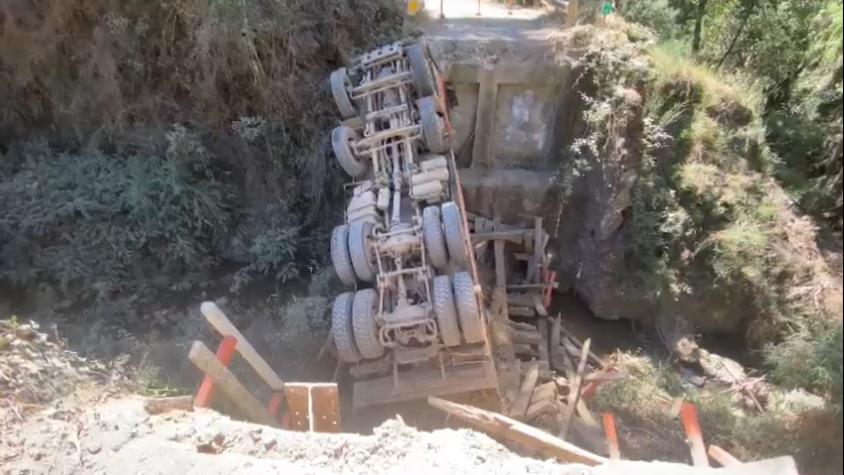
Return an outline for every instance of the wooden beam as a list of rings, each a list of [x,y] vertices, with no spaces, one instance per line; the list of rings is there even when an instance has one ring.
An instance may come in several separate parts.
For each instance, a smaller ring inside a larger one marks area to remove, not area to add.
[[[563,417],[560,433],[560,437],[564,439],[567,437],[572,418],[580,397],[580,388],[588,357],[588,353],[591,343],[591,339],[587,339],[584,343],[576,373],[571,386],[567,405]]]
[[[531,404],[547,399],[556,399],[558,392],[557,388],[557,384],[553,381],[549,381],[535,387],[532,395],[530,400]]]
[[[707,452],[710,458],[714,460],[724,467],[737,465],[741,465],[742,462],[722,448],[716,445],[710,445]]]
[[[592,466],[606,463],[608,459],[594,454],[562,440],[539,429],[499,414],[463,404],[459,404],[434,397],[428,397],[428,403],[433,407],[443,411],[493,436],[513,443],[525,449],[537,452],[542,456],[557,459],[563,462],[576,463]]]
[[[542,340],[538,346],[538,354],[540,360],[549,361],[550,366],[549,349],[549,331],[547,319],[541,317],[537,324]]]
[[[531,404],[528,408],[524,417],[524,420],[529,421],[535,418],[556,407],[556,403],[555,399],[551,398],[552,399],[543,399]]]
[[[549,337],[550,363],[552,369],[559,372],[564,372],[564,362],[560,353],[560,339],[561,317],[559,314],[553,318]]]
[[[508,306],[508,315],[530,318],[537,316],[534,308],[530,307],[512,306]]]
[[[472,234],[471,237],[473,243],[477,243],[492,240],[498,241],[499,240],[512,242],[516,244],[523,244],[525,240],[530,238],[533,232],[531,229],[522,229],[520,230],[507,230],[497,231],[477,232]]]
[[[538,331],[531,331],[533,332],[511,329],[511,338],[514,343],[523,343],[535,345],[539,345],[543,343],[543,339],[541,333]]]
[[[273,391],[284,391],[284,382],[258,353],[248,341],[217,306],[214,302],[206,301],[201,304],[201,311],[209,323],[223,336],[234,336],[237,340],[236,350],[252,367]]]
[[[537,362],[531,362],[528,367],[527,373],[522,382],[518,396],[511,411],[511,415],[516,418],[520,419],[524,417],[529,405],[531,396],[539,376],[539,368]]]
[[[216,385],[230,401],[234,404],[252,421],[271,426],[277,426],[275,419],[268,413],[264,407],[240,382],[233,373],[223,366],[213,353],[201,341],[194,341],[187,358],[205,374],[213,379]]]
[[[506,288],[506,263],[504,253],[504,242],[500,240],[496,240],[494,244],[495,265],[496,277],[496,286],[500,288]]]

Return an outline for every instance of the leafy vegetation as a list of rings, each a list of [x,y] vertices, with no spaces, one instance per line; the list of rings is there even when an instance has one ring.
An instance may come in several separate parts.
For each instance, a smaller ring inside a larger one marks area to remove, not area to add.
[[[334,166],[327,159],[324,132],[335,116],[325,78],[347,53],[396,37],[401,27],[401,8],[390,0],[255,0],[176,0],[161,2],[99,0],[51,5],[15,0],[0,5],[0,200],[4,203],[0,226],[0,284],[30,291],[42,282],[59,289],[72,299],[136,294],[153,295],[153,290],[189,288],[215,269],[233,270],[229,287],[238,292],[261,275],[283,282],[315,270],[324,258],[326,227],[335,220],[320,218],[340,211],[326,204],[342,193]]]
[[[623,2],[622,13],[627,19],[652,27],[663,41],[668,42],[685,57],[693,56],[700,65],[725,74],[739,74],[749,79],[762,100],[756,111],[764,124],[767,142],[776,154],[775,173],[790,193],[808,212],[821,217],[838,230],[842,227],[841,119],[842,114],[842,3],[838,0],[814,1],[810,0],[669,0],[650,2]]]

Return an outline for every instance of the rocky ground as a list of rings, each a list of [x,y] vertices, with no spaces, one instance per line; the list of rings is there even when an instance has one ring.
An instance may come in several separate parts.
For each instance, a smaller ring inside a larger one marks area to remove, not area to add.
[[[443,429],[427,432],[406,425],[400,417],[387,420],[369,435],[305,433],[286,431],[239,421],[209,409],[160,411],[148,409],[147,398],[131,394],[132,388],[119,364],[106,365],[81,358],[39,331],[35,325],[0,320],[0,474],[129,473],[194,473],[213,474],[275,472],[320,474],[327,473],[360,474],[417,473],[468,474],[472,473],[597,475],[705,473],[677,464],[627,462],[594,468],[543,461],[519,455],[484,434],[466,429]]]

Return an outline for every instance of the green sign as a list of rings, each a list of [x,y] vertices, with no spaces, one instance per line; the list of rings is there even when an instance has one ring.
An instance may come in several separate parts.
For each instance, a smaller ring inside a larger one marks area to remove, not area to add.
[[[603,16],[607,16],[611,14],[615,11],[615,8],[613,2],[606,1],[608,2],[604,2],[601,8],[601,12]]]

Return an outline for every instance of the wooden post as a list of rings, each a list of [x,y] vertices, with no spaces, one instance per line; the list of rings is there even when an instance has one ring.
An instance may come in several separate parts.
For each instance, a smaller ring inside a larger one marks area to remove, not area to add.
[[[603,413],[603,422],[609,453],[609,458],[612,460],[620,460],[620,452],[617,434],[614,417],[612,413]]]
[[[569,0],[566,13],[566,26],[571,27],[576,25],[579,7],[579,0]]]
[[[584,343],[580,359],[570,391],[567,405],[563,417],[560,434],[560,437],[564,439],[567,437],[572,418],[579,401],[580,393],[580,389],[591,343],[591,339],[587,339]]]
[[[510,441],[525,449],[537,452],[544,457],[554,458],[564,462],[573,463],[579,463],[590,466],[606,463],[609,460],[566,442],[544,431],[500,414],[470,406],[456,403],[434,397],[429,395],[428,402],[432,407],[443,411],[493,436]]]
[[[531,397],[539,375],[538,363],[534,361],[530,363],[529,368],[521,386],[520,391],[512,410],[512,415],[517,418],[521,418],[524,417],[529,405]]]
[[[718,446],[714,445],[710,445],[708,451],[709,457],[725,467],[737,465],[741,465],[742,462],[722,448]]]
[[[688,438],[693,464],[694,466],[705,467],[709,466],[706,449],[704,444],[695,406],[690,403],[682,403],[680,414],[683,426]]]
[[[217,306],[214,302],[207,301],[201,304],[201,311],[211,325],[223,336],[234,336],[239,343],[236,348],[238,352],[243,357],[274,392],[280,392],[284,390],[284,382],[266,362],[228,319],[225,315]]]
[[[204,373],[212,378],[214,382],[230,401],[243,411],[243,413],[253,421],[271,426],[277,426],[276,421],[266,410],[263,406],[214,355],[201,341],[195,341],[192,346],[187,358]]]
[[[225,336],[221,342],[216,353],[216,357],[223,366],[227,368],[230,364],[238,341],[234,336]],[[194,402],[194,407],[208,407],[212,399],[213,393],[214,380],[206,374],[197,392]]]

